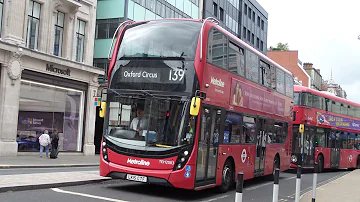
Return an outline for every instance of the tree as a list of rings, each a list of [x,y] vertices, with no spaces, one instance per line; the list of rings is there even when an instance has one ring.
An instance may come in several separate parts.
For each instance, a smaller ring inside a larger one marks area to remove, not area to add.
[[[275,47],[270,46],[270,48],[269,48],[271,51],[274,50],[286,51],[290,49],[289,48],[288,43],[284,43],[284,44],[280,42],[276,45],[278,46],[274,48]]]

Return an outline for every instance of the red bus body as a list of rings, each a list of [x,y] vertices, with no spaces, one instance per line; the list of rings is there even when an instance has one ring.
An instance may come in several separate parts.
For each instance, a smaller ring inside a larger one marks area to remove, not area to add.
[[[360,142],[360,115],[358,111],[360,108],[360,104],[341,98],[329,93],[315,90],[301,86],[294,86],[295,99],[293,129],[293,155],[301,159],[303,167],[313,168],[316,162],[321,170],[330,168],[334,169],[343,168],[358,168],[360,151],[358,145]],[[305,131],[303,135],[303,152],[301,155],[301,133],[299,133],[299,124],[304,124]],[[292,162],[291,167],[295,168],[298,163]],[[309,99],[312,100],[309,104]]]
[[[237,181],[235,173],[244,171],[244,180],[260,176],[272,174],[276,166],[282,171],[290,168],[293,105],[292,95],[282,94],[273,89],[264,86],[209,63],[207,59],[209,35],[212,29],[216,29],[243,50],[250,51],[275,71],[282,71],[285,78],[292,78],[292,74],[280,66],[219,26],[212,22],[199,20],[190,20],[201,24],[204,23],[203,30],[202,44],[200,35],[197,43],[194,61],[194,66],[198,84],[197,90],[206,93],[206,98],[202,100],[199,115],[195,118],[196,122],[194,141],[191,151],[183,150],[173,155],[166,155],[166,159],[160,157],[148,158],[139,156],[132,150],[124,150],[111,142],[111,138],[106,138],[105,132],[101,149],[100,176],[109,176],[114,178],[127,179],[127,175],[146,176],[146,183],[151,183],[180,188],[198,190],[223,185],[229,174],[223,175],[226,166],[229,167],[231,181]],[[109,84],[113,80],[112,75],[122,38],[126,30],[125,26],[119,33],[110,64],[108,76]],[[243,88],[243,106],[237,106],[232,103],[233,97],[233,90],[238,82]],[[240,121],[242,125],[244,120],[255,120],[256,124],[248,128],[244,126],[238,128],[242,133],[235,131],[234,121],[229,124],[224,123],[230,120],[230,116]],[[179,169],[175,168],[185,152],[189,153],[185,164]],[[217,129],[220,134],[218,138],[218,146],[214,146],[213,134]],[[265,137],[264,154],[261,149],[261,142],[256,143],[258,138]],[[217,120],[221,120],[216,128],[213,124],[207,124],[206,120],[213,123]],[[139,181],[144,178],[135,177],[131,180]],[[293,83],[288,88],[292,94]],[[176,20],[180,25],[185,19]],[[245,138],[253,137],[248,143]],[[202,60],[200,60],[200,50],[202,50]],[[285,81],[283,80],[282,84],[285,89]],[[175,42],[177,36],[173,36]],[[205,175],[200,177],[200,173]],[[159,22],[163,20],[155,20]]]

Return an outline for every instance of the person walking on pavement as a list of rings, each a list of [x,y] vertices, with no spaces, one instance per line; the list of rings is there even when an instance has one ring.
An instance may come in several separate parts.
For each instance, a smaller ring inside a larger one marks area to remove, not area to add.
[[[51,147],[52,145],[51,149],[50,158],[55,159],[56,159],[58,154],[59,138],[58,130],[56,128],[53,132],[53,134],[51,138],[52,139],[51,142]]]
[[[51,143],[50,141],[50,137],[48,133],[48,130],[45,130],[43,134],[39,137],[40,151],[40,157],[42,157],[42,153],[45,148],[46,152],[46,157],[48,157],[49,149],[49,144]]]

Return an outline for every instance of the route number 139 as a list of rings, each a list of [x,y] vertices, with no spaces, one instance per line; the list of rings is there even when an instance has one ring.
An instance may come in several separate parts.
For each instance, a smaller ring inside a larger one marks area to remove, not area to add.
[[[169,81],[182,81],[184,77],[184,70],[180,69],[176,69],[178,70],[170,70],[169,75]]]

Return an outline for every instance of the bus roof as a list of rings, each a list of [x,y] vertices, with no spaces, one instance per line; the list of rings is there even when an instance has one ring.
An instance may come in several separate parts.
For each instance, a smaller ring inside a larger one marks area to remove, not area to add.
[[[326,91],[320,91],[303,86],[295,85],[294,86],[294,92],[308,92],[321,97],[327,98],[334,101],[341,102],[341,103],[357,107],[360,107],[360,104],[337,96],[330,93]]]
[[[265,55],[249,45],[240,39],[235,36],[234,35],[215,23],[209,22],[210,23],[211,23],[217,28],[223,32],[234,40],[238,42],[243,46],[260,56],[267,60],[267,62],[271,63],[286,73],[290,75],[292,75],[292,73],[274,61],[269,58]],[[172,20],[174,20],[185,21],[183,20],[189,21],[200,22],[201,24],[204,20],[205,19],[200,19],[182,18],[165,18],[161,19],[147,20],[134,22],[134,24],[152,21]]]

